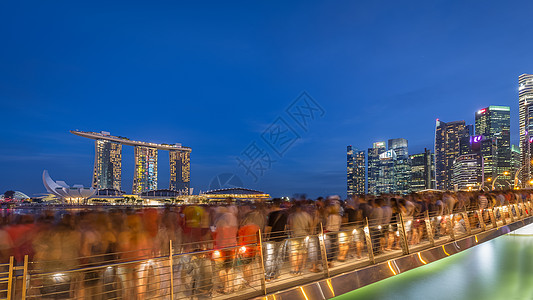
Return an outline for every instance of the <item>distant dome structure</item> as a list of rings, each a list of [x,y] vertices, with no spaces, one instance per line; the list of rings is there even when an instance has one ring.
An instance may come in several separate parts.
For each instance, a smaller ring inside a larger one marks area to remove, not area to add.
[[[11,201],[20,202],[31,198],[22,192],[18,191],[14,191],[14,194],[12,198],[10,199],[5,199],[5,195],[3,194],[0,195],[0,201]]]
[[[49,174],[47,170],[44,169],[42,179],[43,177],[43,183],[46,189],[49,193],[53,194],[69,203],[78,203],[87,199],[91,197],[97,193],[97,189],[91,187],[87,188],[82,185],[74,185],[71,187],[67,185],[64,181],[53,181]]]
[[[199,195],[202,196],[207,197],[208,201],[223,201],[229,198],[236,200],[245,201],[249,201],[266,200],[270,198],[269,194],[261,191],[237,187],[239,188],[233,188],[219,189],[205,192]]]

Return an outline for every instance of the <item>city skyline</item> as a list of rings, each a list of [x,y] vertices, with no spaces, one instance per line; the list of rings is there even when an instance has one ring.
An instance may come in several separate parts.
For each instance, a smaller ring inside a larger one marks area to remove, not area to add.
[[[407,140],[402,138],[389,139],[387,148],[384,141],[373,143],[373,147],[368,149],[368,164],[365,166],[365,153],[361,151],[356,152],[351,145],[347,147],[347,196],[362,194],[364,189],[357,189],[354,182],[362,180],[368,187],[368,193],[373,195],[388,194],[405,194],[426,189],[457,190],[467,191],[483,189],[525,187],[530,177],[521,173],[520,151],[516,145],[511,145],[510,125],[511,115],[509,106],[490,105],[475,112],[475,124],[468,124],[463,120],[447,122],[436,119],[434,154],[427,147],[423,153],[409,154]],[[528,74],[519,75],[520,106],[525,103],[533,81]],[[356,171],[356,156],[362,156],[362,171]],[[527,112],[525,120],[533,119],[533,115]],[[527,145],[531,144],[531,139],[527,138]],[[524,136],[528,136],[527,130],[520,129],[525,132]]]
[[[70,183],[91,186],[93,182],[94,157],[85,143],[71,136],[70,129],[108,131],[141,140],[179,142],[196,149],[191,164],[191,186],[195,191],[208,190],[211,180],[224,173],[236,174],[246,187],[269,192],[272,196],[288,196],[301,192],[313,197],[335,194],[346,195],[346,144],[364,150],[374,142],[394,137],[408,139],[410,153],[420,153],[433,146],[435,120],[465,120],[467,124],[474,124],[474,112],[492,105],[510,106],[511,110],[511,144],[519,145],[518,75],[533,73],[529,50],[533,42],[522,38],[515,28],[529,28],[529,12],[533,4],[524,1],[519,5],[492,4],[481,7],[474,3],[429,3],[421,1],[409,5],[341,2],[334,4],[307,2],[292,2],[280,7],[267,3],[238,5],[162,4],[144,5],[132,2],[128,6],[70,3],[24,5],[20,3],[2,3],[0,22],[6,30],[5,43],[10,46],[1,49],[0,104],[5,113],[0,138],[3,142],[0,152],[0,190],[19,190],[33,197],[44,192],[40,178],[44,169]],[[289,124],[301,137],[255,182],[234,160],[280,116],[303,91],[307,91],[323,109],[324,116],[303,129],[294,122]],[[122,189],[128,191],[133,188],[134,165],[123,163],[134,161],[134,148],[122,147]],[[170,158],[159,155],[158,160],[158,182],[170,182]]]

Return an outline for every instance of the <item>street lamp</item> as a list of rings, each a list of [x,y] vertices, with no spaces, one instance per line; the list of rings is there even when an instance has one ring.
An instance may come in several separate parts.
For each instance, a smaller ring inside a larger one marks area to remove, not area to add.
[[[503,175],[506,176],[510,174],[508,171],[504,171],[503,173],[496,176],[492,183],[492,190],[496,189],[495,188],[495,184],[498,178]]]
[[[492,180],[492,179],[493,178],[489,177],[485,179],[482,178],[483,181],[482,182],[480,186],[479,185],[479,190],[482,191],[483,191],[483,190],[485,187],[485,181],[489,183],[489,185]],[[488,190],[488,187],[487,188]]]
[[[514,189],[518,189],[518,183],[520,180],[518,178],[519,173],[521,172],[526,165],[524,165],[520,167],[516,172],[514,178]],[[530,159],[530,164],[533,164],[533,158],[531,161]]]

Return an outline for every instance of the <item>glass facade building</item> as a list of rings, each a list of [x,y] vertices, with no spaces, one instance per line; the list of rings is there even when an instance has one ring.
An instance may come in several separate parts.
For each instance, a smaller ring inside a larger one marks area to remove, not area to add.
[[[378,181],[380,181],[380,177],[383,173],[381,169],[381,164],[380,155],[386,152],[385,142],[377,142],[373,144],[373,147],[368,149],[368,193],[375,195],[379,194],[378,191]]]
[[[347,193],[348,197],[358,194],[366,194],[366,153],[353,148],[352,146],[347,146]]]
[[[135,194],[140,194],[143,192],[154,190],[157,190],[157,182],[158,178],[157,165],[158,152],[157,148],[148,147],[142,146],[134,146],[135,171],[134,169],[133,192]]]
[[[394,151],[395,155],[395,159],[393,159],[393,168],[392,179],[393,183],[392,192],[400,194],[406,194],[410,192],[410,188],[411,170],[410,161],[408,153],[408,141],[402,137],[397,139],[390,139],[388,142],[388,147],[389,151]]]
[[[175,191],[182,191],[187,195],[190,187],[190,151],[174,150],[169,150],[170,172],[170,190]]]
[[[95,159],[92,186],[97,189],[110,189],[121,190],[121,172],[122,150],[122,146],[120,143],[99,139],[95,140]]]
[[[392,139],[388,141],[388,151],[384,142],[377,142],[373,144],[373,148],[368,149],[368,193],[378,195],[390,193],[405,194],[409,193],[410,189],[410,182],[411,174],[410,161],[408,153],[408,143],[406,139]]]
[[[453,167],[453,171],[452,182],[453,190],[458,191],[478,190],[480,186],[481,182],[481,160],[479,154],[460,155],[454,162]]]
[[[521,161],[524,168],[521,174],[521,178],[522,182],[526,182],[533,177],[533,168],[530,162],[533,157],[531,151],[530,151],[533,140],[533,74],[523,74],[519,76],[519,125],[520,143]]]
[[[452,190],[453,188],[452,182],[453,168],[454,161],[460,156],[460,141],[462,137],[469,135],[469,130],[464,121],[442,122],[438,118],[436,122],[435,139],[435,158],[436,188],[440,190]]]
[[[520,148],[516,145],[511,145],[511,175],[513,176],[512,178],[514,181],[517,171],[520,169],[521,165],[521,157]]]
[[[496,139],[489,138],[483,135],[474,135],[470,136],[465,136],[461,137],[460,142],[460,156],[467,155],[477,155],[481,162],[480,177],[483,181],[489,178],[495,178],[497,175],[497,166],[496,162],[497,154],[497,143]]]
[[[429,149],[425,149],[424,153],[421,153],[410,155],[411,176],[410,179],[410,192],[417,192],[426,189],[435,189],[435,180],[434,155]]]
[[[490,106],[476,112],[475,117],[475,134],[479,136],[481,135],[489,139],[493,140],[495,150],[494,157],[492,157],[493,163],[493,172],[492,176],[496,176],[501,175],[502,179],[507,180],[511,179],[511,175],[502,175],[506,171],[510,171],[511,167],[511,156],[510,133],[510,107],[506,106]]]

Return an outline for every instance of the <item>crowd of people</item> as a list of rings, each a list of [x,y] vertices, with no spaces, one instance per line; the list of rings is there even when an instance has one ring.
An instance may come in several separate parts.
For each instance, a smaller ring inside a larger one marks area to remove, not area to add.
[[[27,212],[20,210],[2,210],[0,236],[0,262],[7,262],[12,255],[16,264],[22,265],[27,254],[33,272],[49,273],[121,262],[131,262],[149,258],[183,254],[189,264],[199,264],[196,268],[179,267],[176,281],[181,282],[179,277],[196,276],[212,276],[214,269],[217,275],[207,284],[204,280],[198,291],[208,292],[212,290],[227,294],[242,286],[250,285],[259,272],[263,272],[267,281],[276,280],[285,268],[289,274],[297,276],[305,272],[320,272],[348,259],[361,259],[367,242],[363,229],[368,223],[374,255],[400,249],[397,219],[403,217],[409,245],[417,245],[427,235],[424,223],[426,213],[433,217],[468,210],[475,210],[533,200],[533,194],[525,191],[492,192],[426,193],[403,195],[384,195],[380,196],[358,195],[342,200],[337,195],[326,198],[282,200],[277,198],[267,202],[235,203],[228,199],[227,203],[204,205],[182,205],[156,208],[46,209]],[[121,271],[126,281],[134,283],[130,293],[140,295],[146,292],[145,276],[139,272],[140,264],[130,263]],[[101,288],[90,291],[101,279],[101,271],[87,271],[80,274],[84,286],[79,293],[102,294]],[[464,221],[458,213],[454,223],[454,229],[462,233]],[[435,225],[435,236],[446,234],[446,226]],[[234,284],[237,266],[241,273],[240,287]],[[41,292],[46,293],[47,281],[43,278]],[[262,269],[257,267],[262,261]]]

